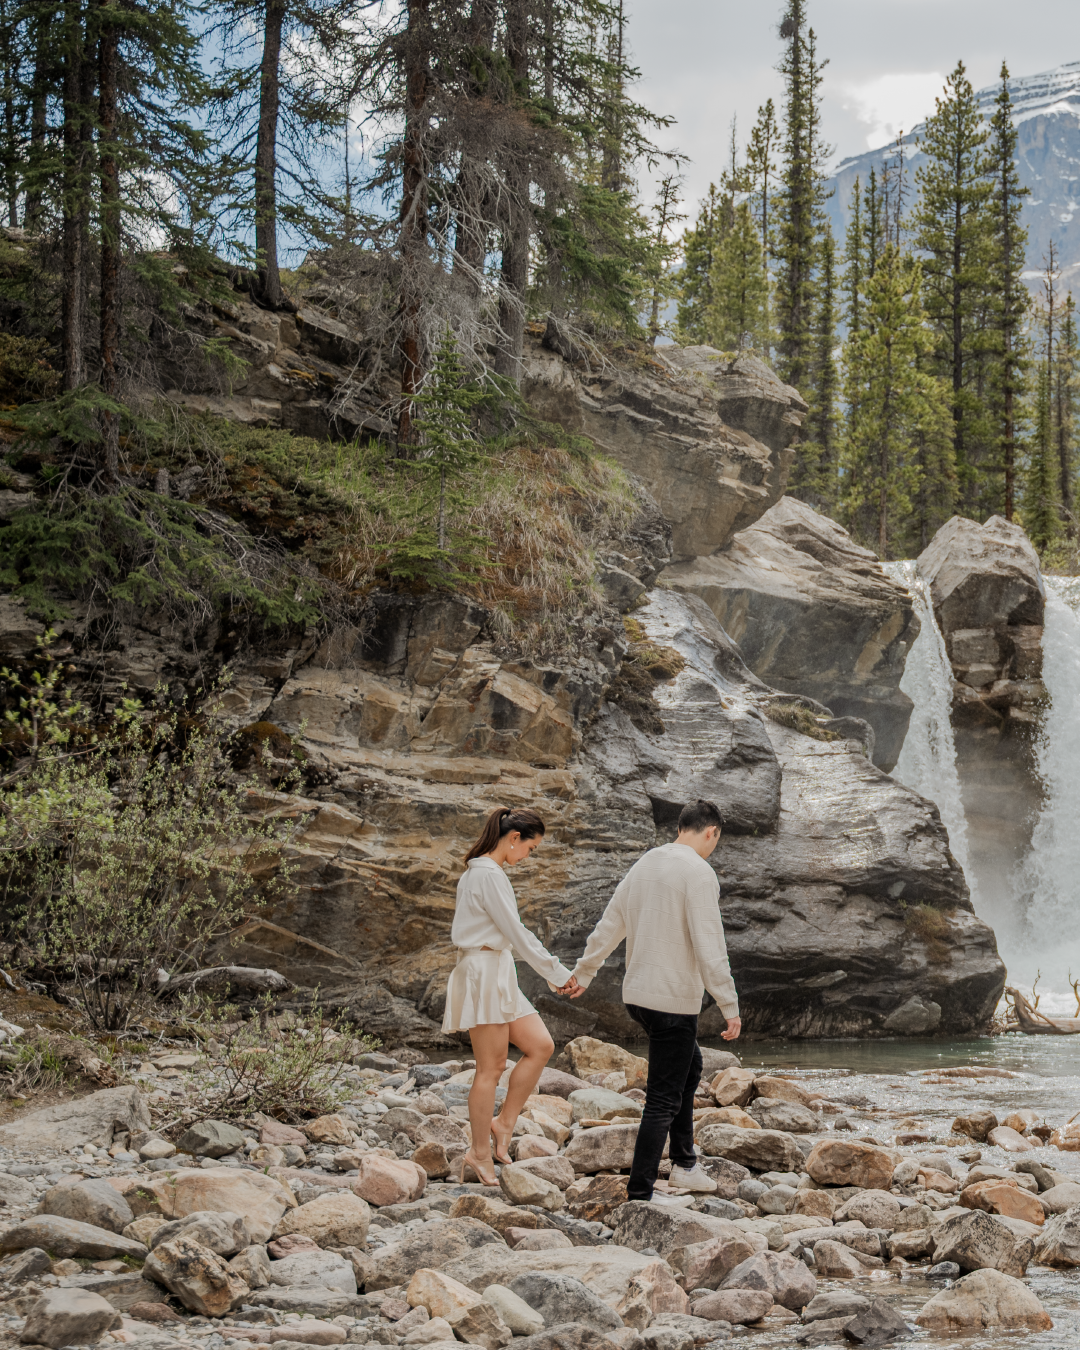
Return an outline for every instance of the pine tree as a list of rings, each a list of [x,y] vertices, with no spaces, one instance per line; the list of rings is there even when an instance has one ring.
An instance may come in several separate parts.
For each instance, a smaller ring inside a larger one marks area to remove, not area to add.
[[[677,323],[681,341],[697,344],[708,343],[709,317],[713,302],[713,275],[724,233],[724,212],[721,194],[715,183],[710,183],[708,192],[700,203],[697,217],[693,228],[685,231],[680,242],[684,262],[679,274],[679,301],[677,311]]]
[[[1003,61],[1000,74],[1001,86],[990,123],[989,170],[992,178],[993,258],[993,328],[996,339],[994,379],[992,389],[994,428],[1003,475],[1003,508],[1006,519],[1014,519],[1018,402],[1023,393],[1028,359],[1024,338],[1024,322],[1030,300],[1022,279],[1027,233],[1021,219],[1023,200],[1031,191],[1020,184],[1016,162],[1017,134],[1013,121],[1008,68]]]
[[[844,280],[843,284],[845,296],[844,318],[849,336],[857,333],[862,325],[863,303],[863,291],[866,273],[866,260],[862,205],[862,191],[860,180],[857,176],[851,191],[849,218],[845,239],[844,266]]]
[[[1047,362],[1042,360],[1036,372],[1032,439],[1025,478],[1023,525],[1034,547],[1042,553],[1052,546],[1060,536],[1061,526],[1058,493],[1058,478],[1052,421],[1052,397]]]
[[[769,344],[769,285],[760,238],[748,204],[744,202],[735,207],[733,223],[723,240],[713,269],[711,289],[712,299],[706,318],[706,342],[723,351],[739,350],[748,337],[750,345],[760,350]]]
[[[1064,304],[1054,365],[1052,387],[1054,434],[1058,471],[1061,508],[1066,536],[1074,539],[1077,535],[1075,496],[1076,452],[1075,444],[1078,362],[1077,331],[1074,299],[1070,291]]]
[[[987,147],[988,135],[963,64],[958,62],[919,143],[927,159],[917,172],[920,195],[915,214],[915,246],[924,256],[926,307],[936,337],[928,368],[948,381],[951,391],[954,448],[961,510],[981,515],[986,497],[996,495],[990,476],[996,456],[993,430],[985,399],[980,397],[994,343],[987,321],[993,286],[993,221]]]
[[[671,173],[662,178],[652,212],[654,229],[648,273],[650,309],[648,331],[654,345],[663,331],[660,321],[660,304],[674,294],[676,283],[672,267],[678,252],[678,244],[669,238],[669,231],[672,225],[686,219],[685,214],[677,211],[682,180],[677,174]]]
[[[768,260],[772,244],[772,222],[773,194],[777,184],[780,131],[772,98],[758,108],[757,119],[752,130],[746,153],[745,176],[753,213],[757,222],[763,250]]]
[[[946,501],[951,495],[951,456],[948,399],[944,383],[921,368],[932,341],[922,304],[920,263],[887,244],[865,291],[865,323],[844,345],[845,398],[849,410],[841,451],[842,477],[841,516],[857,536],[874,546],[881,558],[909,554],[919,496]]]
[[[775,200],[777,229],[772,252],[777,262],[775,311],[781,376],[787,382],[802,390],[808,377],[812,349],[816,276],[824,190],[824,166],[829,152],[820,135],[820,87],[825,63],[817,61],[815,33],[806,27],[806,0],[789,0],[779,33],[788,46],[779,67],[785,83],[782,136],[782,187]]]
[[[795,495],[827,513],[835,506],[838,484],[836,406],[839,380],[835,356],[836,318],[835,246],[831,229],[826,225],[820,245],[820,262],[808,381],[809,409],[804,425],[807,439],[799,449],[789,489]]]

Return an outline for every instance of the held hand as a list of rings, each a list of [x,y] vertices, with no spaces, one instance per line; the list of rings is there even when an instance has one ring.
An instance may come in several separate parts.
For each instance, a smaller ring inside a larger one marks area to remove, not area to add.
[[[584,988],[579,985],[575,977],[571,976],[570,980],[563,986],[556,990],[558,994],[567,996],[573,998],[579,997],[584,992]]]
[[[741,1032],[741,1017],[728,1018],[726,1029],[721,1034],[722,1039],[726,1041],[730,1041],[738,1038]]]

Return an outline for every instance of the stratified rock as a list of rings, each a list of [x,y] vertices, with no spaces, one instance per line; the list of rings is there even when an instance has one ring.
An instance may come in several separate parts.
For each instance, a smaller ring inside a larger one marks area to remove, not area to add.
[[[196,1156],[204,1156],[217,1159],[243,1148],[245,1142],[243,1134],[234,1126],[226,1122],[209,1119],[193,1123],[181,1136],[177,1146],[179,1151]]]
[[[56,1348],[75,1344],[82,1345],[95,1343],[117,1320],[116,1310],[101,1296],[79,1289],[52,1289],[45,1292],[29,1309],[19,1339],[23,1344],[42,1345]]]
[[[51,1187],[42,1198],[38,1213],[56,1215],[120,1234],[133,1220],[132,1210],[120,1194],[105,1180],[85,1180],[74,1185],[62,1184]]]
[[[705,1155],[722,1157],[759,1171],[775,1170],[785,1172],[802,1167],[803,1155],[792,1135],[781,1131],[766,1129],[749,1130],[727,1125],[705,1126],[700,1132],[698,1141]]]
[[[136,1087],[120,1087],[106,1089],[21,1116],[16,1123],[0,1126],[0,1145],[20,1150],[31,1137],[39,1149],[67,1152],[77,1145],[92,1144],[106,1148],[112,1144],[114,1134],[150,1131],[151,1124],[146,1100]]]
[[[924,1305],[916,1319],[918,1325],[936,1332],[971,1332],[989,1328],[1005,1330],[1051,1330],[1054,1324],[1034,1293],[1019,1279],[993,1269],[981,1269],[958,1280],[954,1286],[937,1294]]]
[[[248,1287],[220,1257],[181,1233],[169,1242],[160,1244],[147,1258],[144,1267],[145,1276],[166,1287],[190,1311],[209,1317],[220,1317],[249,1296]]]
[[[909,593],[884,574],[875,554],[857,544],[843,528],[792,497],[784,497],[755,523],[740,531],[723,550],[670,566],[663,574],[664,584],[703,599],[738,646],[749,667],[767,685],[793,695],[809,696],[838,716],[864,719],[874,730],[873,762],[890,771],[899,756],[913,705],[899,687],[907,655],[920,630]]]
[[[0,1232],[0,1252],[6,1253],[33,1248],[42,1248],[58,1257],[82,1256],[94,1260],[104,1260],[119,1257],[132,1257],[140,1259],[146,1255],[146,1247],[141,1243],[105,1229],[74,1220],[51,1215],[30,1216]]]
[[[275,1229],[276,1234],[296,1234],[306,1236],[319,1245],[327,1247],[360,1246],[365,1242],[371,1215],[368,1204],[352,1191],[340,1191],[334,1194],[326,1194],[286,1212]]]
[[[1015,1237],[1009,1229],[982,1210],[948,1219],[933,1230],[936,1243],[933,1255],[934,1262],[953,1261],[964,1271],[994,1269],[1018,1278],[1022,1276],[1034,1253],[1034,1245],[1030,1239]]]
[[[543,1318],[546,1325],[554,1325],[567,1320],[579,1322],[601,1331],[613,1330],[623,1325],[622,1319],[585,1284],[570,1276],[536,1272],[519,1276],[509,1286],[510,1290]]]
[[[816,1279],[802,1262],[789,1254],[770,1251],[756,1254],[739,1265],[726,1276],[720,1288],[726,1289],[759,1289],[769,1292],[775,1302],[792,1311],[800,1311],[815,1295],[817,1290]]]
[[[614,1230],[613,1242],[636,1251],[651,1249],[665,1257],[675,1249],[717,1238],[734,1241],[744,1236],[732,1221],[685,1209],[634,1200],[625,1204],[609,1216],[609,1222]]]
[[[890,1186],[894,1163],[890,1154],[883,1149],[856,1141],[822,1140],[816,1144],[806,1160],[806,1170],[814,1181],[821,1185],[838,1186],[857,1186],[861,1188],[887,1191]]]

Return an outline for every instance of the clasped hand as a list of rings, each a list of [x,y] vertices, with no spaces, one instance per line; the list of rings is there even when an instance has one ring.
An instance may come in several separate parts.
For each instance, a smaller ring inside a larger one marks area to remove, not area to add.
[[[574,976],[571,976],[570,980],[563,986],[555,990],[559,995],[563,995],[573,998],[580,997],[585,991],[584,987],[580,985]]]

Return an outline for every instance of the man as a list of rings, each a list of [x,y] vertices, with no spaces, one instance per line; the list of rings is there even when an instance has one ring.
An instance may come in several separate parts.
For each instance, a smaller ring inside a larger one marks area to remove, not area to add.
[[[737,996],[730,971],[719,904],[719,881],[708,860],[721,838],[722,818],[715,804],[700,799],[680,812],[676,842],[650,850],[627,872],[595,928],[573,973],[581,988],[570,995],[575,998],[590,984],[601,964],[625,937],[626,969],[622,990],[628,1014],[644,1028],[649,1038],[649,1067],[646,1097],[627,1190],[628,1199],[689,1206],[693,1199],[653,1193],[665,1142],[670,1137],[671,1187],[711,1193],[718,1188],[698,1163],[693,1140],[693,1099],[704,1066],[697,1040],[697,1025],[704,989],[708,989],[728,1022],[722,1038],[733,1041],[742,1031]]]

